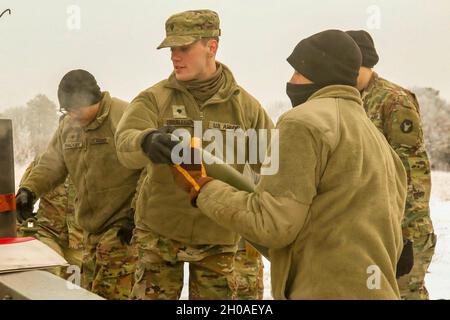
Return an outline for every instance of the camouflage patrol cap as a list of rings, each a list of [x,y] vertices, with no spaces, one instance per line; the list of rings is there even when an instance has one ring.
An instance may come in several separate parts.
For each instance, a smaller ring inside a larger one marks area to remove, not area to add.
[[[182,46],[191,44],[203,38],[216,37],[220,36],[220,22],[218,14],[216,12],[209,10],[194,10],[178,13],[173,15],[167,20],[165,25],[166,33],[166,37],[157,49]]]

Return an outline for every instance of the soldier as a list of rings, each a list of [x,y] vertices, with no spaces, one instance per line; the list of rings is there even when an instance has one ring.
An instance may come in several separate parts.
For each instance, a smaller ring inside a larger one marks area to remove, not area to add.
[[[30,234],[46,244],[66,259],[70,266],[77,266],[81,271],[83,242],[83,230],[75,223],[75,213],[74,204],[76,195],[74,187],[69,177],[67,177],[66,181],[41,197],[40,200],[35,223],[32,228],[28,227],[26,222],[21,226],[20,231],[23,235]],[[61,277],[66,279],[71,276],[77,269],[58,268],[48,270]],[[38,156],[29,166],[26,170],[22,178],[22,182],[29,176],[39,160]]]
[[[365,110],[368,116],[399,156],[406,170],[408,179],[408,191],[404,219],[402,223],[403,235],[406,239],[413,241],[414,255],[414,267],[410,273],[399,278],[398,283],[402,299],[428,299],[428,293],[425,287],[424,278],[433,256],[436,244],[436,237],[430,215],[429,203],[431,188],[430,165],[424,142],[419,105],[415,95],[411,92],[389,81],[382,78],[372,69],[377,63],[379,59],[372,37],[365,30],[346,32],[353,38],[360,48],[363,58],[358,81],[358,88],[361,92]]]
[[[396,299],[400,298],[394,272],[402,247],[401,222],[403,215],[406,193],[406,174],[400,160],[365,114],[356,84],[361,60],[361,53],[352,38],[342,31],[328,30],[302,40],[287,59],[295,71],[286,89],[294,108],[282,115],[277,124],[279,132],[279,171],[273,175],[262,175],[259,183],[253,193],[238,190],[224,182],[202,175],[199,166],[188,171],[197,184],[196,188],[176,170],[172,170],[178,185],[190,194],[191,203],[199,208],[201,212],[223,226],[239,233],[245,238],[268,248],[271,265],[272,291],[275,299]]]
[[[48,147],[28,177],[22,181],[17,196],[17,211],[20,220],[25,220],[31,216],[33,201],[63,183],[69,174],[75,186],[77,195],[75,219],[84,231],[84,249],[82,261],[82,286],[108,299],[128,299],[131,288],[136,256],[135,250],[128,243],[131,237],[134,221],[131,208],[131,202],[134,195],[140,171],[125,168],[118,162],[114,140],[114,135],[118,123],[128,103],[113,97],[107,92],[101,92],[94,77],[86,70],[72,70],[63,77],[58,88],[58,97],[61,109],[69,114],[60,123]]]
[[[170,151],[165,154],[165,145],[173,145],[170,134],[173,125],[193,132],[194,120],[201,122],[204,128],[220,128],[224,137],[227,128],[256,129],[269,129],[274,126],[265,111],[255,99],[237,84],[230,69],[215,59],[220,33],[218,13],[208,10],[179,12],[166,20],[166,37],[158,48],[170,47],[174,71],[169,77],[139,94],[132,102],[119,123],[116,142],[119,159],[127,168],[140,169],[146,166],[148,174],[142,185],[136,204],[136,226],[134,237],[139,249],[139,259],[136,270],[133,297],[137,299],[178,299],[182,290],[184,261],[190,263],[189,299],[236,299],[236,286],[233,274],[233,263],[239,239],[238,235],[218,225],[200,213],[198,209],[191,207],[183,192],[176,187],[168,165],[171,161]],[[235,167],[242,172],[244,165]],[[254,169],[259,170],[260,164],[255,164]]]

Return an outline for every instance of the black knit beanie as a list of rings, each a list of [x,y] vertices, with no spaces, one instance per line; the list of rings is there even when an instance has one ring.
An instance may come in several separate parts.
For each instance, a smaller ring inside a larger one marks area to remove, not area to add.
[[[64,75],[58,87],[58,99],[61,108],[65,109],[70,108],[72,109],[92,105],[98,103],[102,98],[101,92],[96,80],[92,74],[84,70],[79,69],[77,70],[73,70]]]
[[[357,31],[346,31],[347,34],[350,35],[360,48],[362,56],[362,66],[369,68],[373,68],[379,61],[379,57],[375,48],[373,39],[369,33],[363,30],[359,30]]]
[[[351,37],[344,32],[339,30],[328,30],[315,34],[299,42],[287,60],[295,70],[316,84],[323,85],[339,84],[344,85],[356,86],[358,74],[362,59],[360,50]]]

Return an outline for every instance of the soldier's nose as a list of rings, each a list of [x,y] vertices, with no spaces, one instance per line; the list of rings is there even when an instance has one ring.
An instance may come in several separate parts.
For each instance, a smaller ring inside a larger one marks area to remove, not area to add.
[[[178,62],[181,60],[179,55],[176,50],[177,49],[173,49],[171,52],[171,59],[174,63],[175,61]]]

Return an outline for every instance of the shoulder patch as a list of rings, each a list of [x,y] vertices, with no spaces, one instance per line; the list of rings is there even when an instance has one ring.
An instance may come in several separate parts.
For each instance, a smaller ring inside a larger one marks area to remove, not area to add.
[[[389,141],[397,145],[404,145],[412,147],[416,147],[422,143],[422,132],[420,120],[418,113],[408,108],[401,108],[395,110],[392,114],[387,120],[386,125],[388,141]]]
[[[414,128],[413,127],[413,121],[409,120],[410,119],[405,119],[400,125],[400,130],[404,133],[408,133],[412,132]]]

